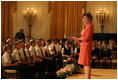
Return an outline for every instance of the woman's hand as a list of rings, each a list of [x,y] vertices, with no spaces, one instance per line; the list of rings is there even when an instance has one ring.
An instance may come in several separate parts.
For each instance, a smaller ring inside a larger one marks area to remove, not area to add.
[[[77,37],[72,37],[73,40],[77,39],[75,38]]]
[[[78,38],[79,42],[80,41],[84,40],[82,38]]]
[[[76,41],[77,41],[78,38],[74,37],[71,38]]]
[[[82,41],[82,38],[80,38],[72,37],[73,40],[78,41]]]

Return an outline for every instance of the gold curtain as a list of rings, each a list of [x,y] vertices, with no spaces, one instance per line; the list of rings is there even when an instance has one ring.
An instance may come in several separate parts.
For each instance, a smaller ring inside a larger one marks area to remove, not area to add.
[[[67,22],[65,27],[66,31],[65,29],[66,37],[68,36],[75,35],[80,36],[80,33],[82,29],[82,23],[83,25],[82,21],[83,22],[82,18],[83,12],[83,8],[85,13],[86,9],[86,2],[84,1],[68,1],[70,2],[66,2],[67,8],[67,13],[65,15],[68,17],[66,18],[65,18]]]
[[[61,38],[64,36],[64,3],[61,1],[57,1],[53,3],[52,4],[52,9],[50,11],[50,35],[51,39],[58,38],[60,39]]]
[[[78,7],[77,11],[78,9],[77,14],[78,15],[77,18],[78,18],[77,21],[77,35],[80,36],[80,33],[82,29],[83,23],[82,14],[83,16],[83,8],[84,10],[84,14],[86,11],[86,2],[84,1],[80,1],[79,3],[78,1],[78,5],[77,9]]]
[[[78,17],[77,12],[77,3],[79,2],[75,1],[70,1],[68,2],[67,3],[67,15],[66,13],[67,17],[67,25],[66,36],[75,35],[77,35],[77,18],[78,20],[77,15]]]
[[[59,38],[59,39],[69,36],[73,35],[77,35],[80,36],[80,34],[82,27],[82,21],[83,7],[85,12],[86,10],[86,2],[84,1],[56,1],[54,2],[49,2],[49,6],[50,18],[50,33],[51,33],[50,35],[52,39],[55,38]]]
[[[2,41],[5,41],[7,37],[13,37],[13,13],[16,9],[16,2],[14,1],[1,1],[1,33]],[[15,5],[15,6],[14,7],[14,5]]]

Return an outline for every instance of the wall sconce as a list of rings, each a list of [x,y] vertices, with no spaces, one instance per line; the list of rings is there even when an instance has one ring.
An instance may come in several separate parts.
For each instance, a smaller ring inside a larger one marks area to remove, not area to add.
[[[100,22],[101,26],[100,25],[101,29],[101,33],[104,33],[104,21],[109,19],[109,11],[106,10],[106,7],[105,9],[101,9],[98,11],[96,11],[96,17],[99,22]]]
[[[26,12],[25,10],[24,13],[24,19],[25,19],[27,24],[29,28],[29,33],[28,34],[30,38],[31,36],[31,28],[36,18],[36,11],[34,11],[34,8],[27,8]]]

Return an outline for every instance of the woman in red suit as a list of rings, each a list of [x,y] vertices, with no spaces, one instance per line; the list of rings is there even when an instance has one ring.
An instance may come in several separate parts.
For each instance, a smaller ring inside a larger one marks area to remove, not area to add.
[[[92,21],[93,17],[92,17],[91,13],[88,12],[88,13],[83,14],[83,20],[85,24],[85,25],[81,32],[81,37],[79,38],[73,37],[74,40],[82,42],[80,44],[80,55],[78,60],[78,64],[84,65],[84,67],[85,75],[86,79],[90,79],[91,74],[91,70],[90,63],[91,65],[90,61],[91,59],[92,45],[92,38],[94,30],[92,23]]]

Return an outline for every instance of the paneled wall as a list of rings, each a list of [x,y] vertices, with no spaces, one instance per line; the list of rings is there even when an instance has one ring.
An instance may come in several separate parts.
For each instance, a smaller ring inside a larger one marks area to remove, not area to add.
[[[93,17],[94,32],[95,33],[100,33],[101,31],[100,25],[96,18],[96,11],[100,9],[100,8],[104,9],[105,7],[107,11],[108,9],[109,13],[109,20],[106,21],[104,25],[105,26],[104,31],[104,33],[117,33],[117,2],[115,1],[87,1],[87,11],[92,13]]]
[[[17,4],[17,10],[13,15],[13,22],[14,20],[13,29],[13,36],[15,36],[16,32],[18,32],[20,28],[23,28],[24,30],[24,32],[27,36],[28,34],[28,26],[26,24],[25,20],[23,18],[23,11],[27,9],[25,8],[35,8],[33,9],[37,11],[37,18],[34,22],[33,26],[32,27],[32,37],[36,39],[37,39],[41,38],[46,39],[50,38],[50,21],[49,23],[50,19],[50,16],[48,10],[48,1],[18,1]]]

